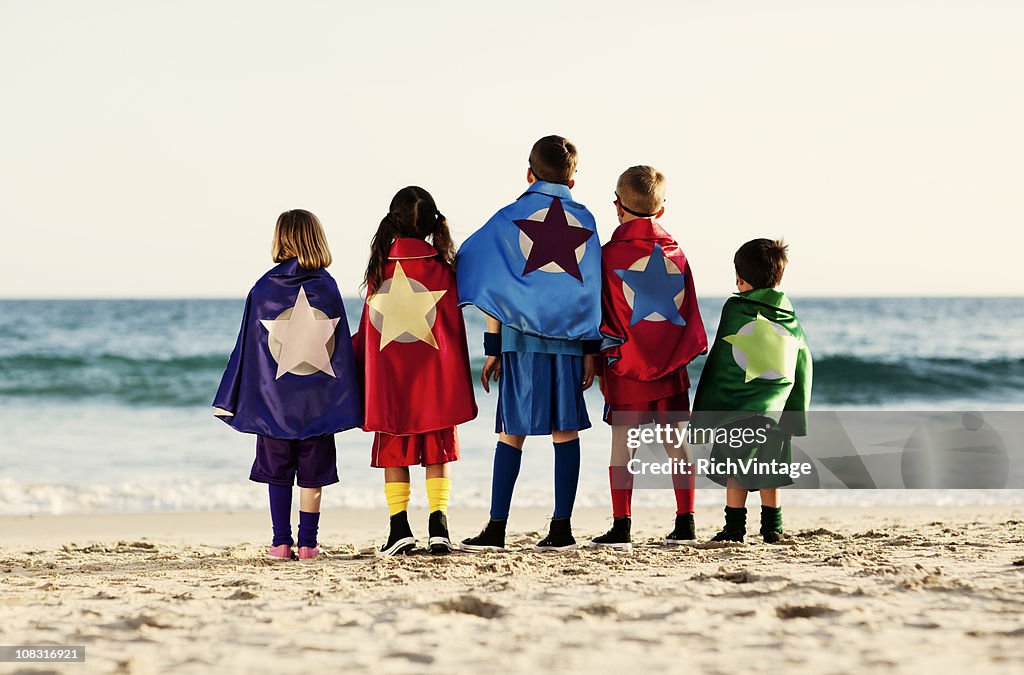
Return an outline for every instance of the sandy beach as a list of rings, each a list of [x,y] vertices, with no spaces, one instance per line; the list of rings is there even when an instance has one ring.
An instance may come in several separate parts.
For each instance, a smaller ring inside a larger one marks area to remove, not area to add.
[[[696,672],[918,672],[923,671],[1020,672],[1024,651],[1024,506],[945,508],[788,509],[785,515],[790,536],[783,544],[704,545],[672,549],[657,545],[671,514],[643,510],[634,514],[635,549],[628,553],[582,549],[568,554],[540,555],[529,549],[546,523],[542,510],[514,511],[508,554],[376,557],[373,547],[382,534],[383,511],[325,511],[322,533],[328,555],[313,562],[279,563],[263,558],[268,517],[262,513],[130,514],[2,518],[0,558],[0,633],[4,644],[84,644],[87,650],[85,664],[3,664],[3,672],[257,672],[329,668],[374,672],[607,671],[635,668]],[[608,522],[604,510],[586,510],[576,517],[577,538],[602,533]],[[456,510],[449,514],[455,536],[469,535],[485,521],[481,511]],[[718,509],[697,511],[698,534],[706,541],[719,525]],[[422,537],[426,514],[413,512],[412,519]]]

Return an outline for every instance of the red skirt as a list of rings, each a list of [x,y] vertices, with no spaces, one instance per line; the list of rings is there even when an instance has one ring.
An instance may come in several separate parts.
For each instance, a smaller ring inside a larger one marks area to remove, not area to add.
[[[689,416],[690,406],[688,391],[684,390],[671,396],[635,403],[606,404],[603,417],[606,423],[616,426],[638,426],[651,423],[666,424],[673,424],[687,420]]]
[[[375,432],[372,450],[371,467],[379,468],[442,464],[459,460],[459,446],[457,430],[454,426],[442,430],[408,435],[394,435],[381,432]]]
[[[607,373],[604,378],[604,396],[606,401],[613,405],[626,404],[643,404],[660,399],[672,397],[680,393],[686,394],[691,386],[685,367],[656,380],[646,381],[636,380],[611,373]],[[690,410],[688,404],[685,410]]]

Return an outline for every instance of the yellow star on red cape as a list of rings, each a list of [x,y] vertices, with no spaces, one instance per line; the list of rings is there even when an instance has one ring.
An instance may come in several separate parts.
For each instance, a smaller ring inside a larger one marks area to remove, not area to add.
[[[379,292],[369,297],[366,304],[382,315],[382,321],[379,329],[381,334],[380,349],[406,333],[438,349],[438,345],[432,331],[432,326],[427,317],[446,291],[415,291],[400,262],[397,262],[388,292]]]

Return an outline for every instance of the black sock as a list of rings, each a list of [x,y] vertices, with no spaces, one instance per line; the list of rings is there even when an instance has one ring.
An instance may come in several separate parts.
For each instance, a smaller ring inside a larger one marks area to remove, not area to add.
[[[746,528],[746,521],[747,509],[744,507],[731,507],[725,506],[725,530],[733,532],[745,532]]]
[[[761,505],[761,531],[773,531],[781,533],[783,529],[782,511],[781,506],[776,507],[765,506]]]

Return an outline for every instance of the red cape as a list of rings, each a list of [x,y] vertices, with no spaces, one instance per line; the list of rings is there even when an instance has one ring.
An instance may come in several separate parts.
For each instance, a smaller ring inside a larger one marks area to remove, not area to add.
[[[686,367],[694,358],[707,350],[707,335],[700,315],[690,267],[684,254],[675,240],[653,220],[638,219],[620,225],[602,249],[603,284],[602,291],[603,322],[601,332],[621,343],[604,351],[607,362],[604,368],[605,374],[640,382],[653,382],[667,377]],[[623,280],[617,272],[627,270],[641,259],[651,255],[656,244],[661,247],[666,263],[671,262],[684,276],[684,294],[677,311],[683,322],[634,317],[632,305],[627,301]]]
[[[458,302],[455,274],[449,265],[438,260],[436,250],[424,241],[413,238],[398,238],[391,247],[382,285],[392,282],[385,292],[367,297],[354,345],[364,392],[365,417],[364,430],[400,435],[415,434],[445,429],[475,418],[477,414],[463,317]],[[410,287],[419,303],[397,301],[402,289],[409,300]],[[394,279],[400,267],[407,281]],[[382,301],[394,291],[390,305]],[[395,332],[406,325],[410,332]],[[426,307],[434,298],[433,309]]]

